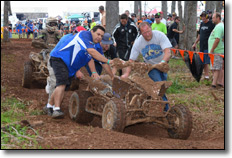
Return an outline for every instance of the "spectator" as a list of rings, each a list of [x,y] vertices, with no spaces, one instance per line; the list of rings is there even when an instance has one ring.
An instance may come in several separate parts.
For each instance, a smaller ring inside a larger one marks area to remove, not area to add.
[[[86,27],[85,29],[82,25],[81,27],[80,21],[78,24],[77,22],[77,27],[75,28],[75,32],[77,32],[86,31]]]
[[[173,19],[171,14],[168,15],[167,26],[167,30],[169,30],[169,28],[173,23],[174,20]]]
[[[26,32],[26,28],[25,24],[22,24],[22,38],[25,38]]]
[[[158,12],[160,13],[161,20],[159,21],[161,22],[166,25],[165,26],[167,25],[166,19],[163,18],[163,11]]]
[[[104,6],[99,6],[99,11],[102,15],[101,24],[105,29],[106,27],[106,12],[104,10]]]
[[[59,30],[61,35],[63,36],[63,25],[64,27],[63,21],[62,23],[60,18],[58,21],[58,30]]]
[[[8,28],[9,32],[9,38],[12,38],[12,26],[11,21],[8,21],[8,26],[9,30]]]
[[[211,34],[208,40],[208,44],[210,52],[210,54],[215,54],[214,57],[214,61],[213,66],[210,67],[213,72],[213,79],[212,86],[213,90],[217,85],[223,87],[224,87],[224,83],[223,83],[221,78],[225,77],[222,69],[223,65],[223,58],[217,54],[221,54],[224,55],[224,44],[223,40],[224,36],[224,25],[221,21],[221,17],[220,13],[217,12],[213,14],[212,20],[215,25],[216,25]]]
[[[71,31],[69,32],[74,33],[75,33],[75,30],[77,26],[75,21],[72,21],[72,23],[70,27],[70,29]]]
[[[131,21],[134,22],[137,26],[137,21],[138,21],[136,17],[136,15],[137,14],[133,13],[131,15]]]
[[[107,63],[108,68],[108,72],[113,80],[114,76],[109,66],[110,62],[111,64],[114,62],[107,59],[102,55],[103,53],[100,48],[100,42],[104,34],[105,30],[102,26],[96,26],[90,31],[83,31],[75,35],[71,34],[66,35],[62,37],[56,47],[52,50],[50,54],[50,58],[48,64],[49,76],[50,80],[48,80],[48,89],[50,98],[47,105],[43,109],[47,114],[52,116],[52,118],[63,118],[64,114],[60,108],[64,95],[65,91],[71,83],[71,79],[75,76],[78,78],[84,77],[80,70],[80,69],[88,63],[92,73],[91,77],[95,79],[99,79],[99,75],[96,72],[93,58],[101,62]]]
[[[175,38],[175,33],[183,33],[184,31],[185,30],[179,31],[177,29],[178,25],[180,21],[180,18],[179,17],[175,17],[175,20],[173,21],[175,21],[169,28],[167,36],[169,39],[173,47],[176,49],[178,48],[178,45]]]
[[[22,24],[19,20],[16,25],[16,29],[20,40],[21,37],[22,39]]]
[[[128,21],[128,17],[126,14],[122,14],[120,17],[120,23],[116,25],[114,30],[112,34],[113,38],[116,43],[117,47],[117,51],[119,58],[120,58],[127,61],[129,58],[130,52],[133,44],[138,34],[138,32],[137,28],[134,23]]]
[[[34,23],[33,30],[33,39],[37,39],[38,35],[38,29],[36,25],[36,23]]]
[[[151,27],[152,27],[152,30],[157,30],[163,32],[166,36],[167,32],[167,28],[166,25],[161,22],[160,12],[159,14],[158,12],[155,16],[156,23],[153,23]]]
[[[117,50],[117,54],[120,59],[127,61],[129,60],[130,53],[134,42],[138,35],[138,30],[134,23],[128,21],[128,17],[126,14],[122,14],[120,17],[120,23],[116,25],[114,30],[112,34],[113,38],[114,39]],[[124,74],[124,73],[126,69],[122,69],[122,74]],[[120,73],[121,75],[121,72]]]
[[[151,23],[155,23],[155,15],[153,13],[150,20],[153,22]]]
[[[92,23],[91,21],[90,29],[92,30],[95,25],[96,27],[96,23],[94,18],[92,18]]]
[[[200,16],[201,21],[202,19],[202,24],[201,22],[197,38],[192,47],[193,47],[194,50],[196,48],[196,44],[200,41],[200,52],[207,53],[208,53],[208,40],[211,33],[215,26],[212,22],[213,21],[209,21],[207,13],[204,11],[203,11]],[[203,60],[204,68],[204,77],[205,79],[209,79],[209,68],[208,64],[210,64],[210,59],[208,55],[209,54],[204,54],[204,62]]]
[[[134,22],[132,19],[131,17],[130,19],[130,14],[129,10],[126,10],[125,13],[128,17],[128,19],[129,23]]]
[[[139,28],[142,36],[139,37],[135,42],[132,49],[130,57],[130,62],[134,62],[138,57],[141,53],[145,62],[153,65],[154,64],[160,64],[167,63],[169,60],[171,56],[170,49],[172,46],[170,42],[166,36],[162,33],[160,31],[152,30],[150,26],[147,22],[144,22],[140,24]],[[167,73],[162,72],[156,69],[152,69],[148,74],[151,79],[155,82],[162,81],[166,81],[167,79]],[[126,73],[122,77],[122,78],[126,78],[129,76],[131,69],[132,68],[128,67]],[[164,101],[168,101],[166,95],[162,97]],[[169,108],[168,104],[166,104],[165,110],[166,112]]]
[[[30,36],[31,33],[33,37],[33,25],[31,19],[27,25],[27,40]]]
[[[212,11],[211,10],[207,10],[208,17],[211,22],[212,20]]]
[[[41,31],[43,28],[43,23],[41,19],[39,21],[39,28],[38,26],[39,33],[39,37],[41,35]]]
[[[102,51],[107,59],[111,59],[111,60],[115,58],[117,58],[116,53],[116,48],[114,47],[112,38],[110,34],[109,33],[105,33],[103,37],[101,42],[100,43],[101,48],[100,49],[102,48]],[[102,69],[102,67],[106,69],[107,69],[106,64],[100,62],[96,60],[94,60],[95,65],[96,69],[96,72],[100,75],[101,75]],[[92,73],[91,72],[88,65],[85,66],[90,76],[91,76]],[[113,74],[115,74],[117,70],[118,69],[113,68]]]
[[[70,25],[67,19],[66,22],[64,25],[64,35],[68,34],[69,33],[69,29]]]

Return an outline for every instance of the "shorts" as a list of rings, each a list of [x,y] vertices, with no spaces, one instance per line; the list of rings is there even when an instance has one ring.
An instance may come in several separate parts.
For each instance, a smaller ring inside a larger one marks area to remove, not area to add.
[[[203,62],[200,60],[202,63],[203,64],[210,64],[210,57],[208,56],[208,50],[201,51],[200,49],[200,52],[207,53],[207,54],[204,54],[204,62]]]
[[[213,67],[211,62],[210,67],[210,69],[213,70],[221,70],[222,69],[223,59],[222,57],[218,55],[214,55],[214,60]]]
[[[71,82],[72,78],[69,78],[69,72],[67,67],[63,60],[59,58],[51,57],[50,60],[50,64],[53,69],[56,80],[56,84],[55,88],[56,87],[60,85],[66,85],[66,90],[71,84]]]
[[[33,31],[28,31],[27,33],[28,35],[33,34]]]
[[[172,43],[172,47],[174,47],[178,44],[177,43],[175,38],[171,38],[170,40],[169,38],[171,45]]]

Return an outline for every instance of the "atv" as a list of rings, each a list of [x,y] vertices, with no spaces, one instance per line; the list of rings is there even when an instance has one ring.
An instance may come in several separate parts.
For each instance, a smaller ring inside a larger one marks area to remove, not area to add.
[[[167,72],[169,68],[165,63],[153,65],[135,62],[134,63],[121,61],[122,60],[116,58],[114,61],[114,66],[121,68],[129,66],[135,71],[128,79],[122,79],[116,75],[113,80],[107,75],[103,75],[99,80],[95,80],[90,77],[84,77],[88,84],[87,90],[80,90],[74,91],[69,100],[69,115],[72,120],[82,124],[86,124],[90,123],[95,115],[101,116],[102,127],[105,129],[121,132],[125,129],[125,127],[139,123],[154,123],[166,128],[170,137],[178,139],[186,139],[190,136],[192,129],[192,115],[188,107],[181,105],[171,105],[170,101],[163,101],[162,98],[168,88],[172,83],[168,81],[154,82],[146,75],[151,69],[156,68]],[[166,103],[169,105],[169,109],[165,110]]]

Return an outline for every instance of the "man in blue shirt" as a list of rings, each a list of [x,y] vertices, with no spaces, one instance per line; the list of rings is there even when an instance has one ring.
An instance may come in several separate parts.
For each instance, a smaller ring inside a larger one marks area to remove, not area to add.
[[[49,94],[49,99],[48,104],[44,107],[44,111],[46,112],[54,118],[60,118],[64,116],[64,113],[60,110],[60,106],[63,99],[65,89],[71,84],[71,79],[75,76],[78,78],[82,78],[84,75],[80,72],[80,68],[84,66],[88,63],[88,65],[92,73],[91,77],[96,78],[94,79],[99,79],[99,75],[96,73],[96,69],[95,67],[93,58],[101,62],[107,63],[109,65],[114,61],[106,59],[103,55],[102,49],[99,43],[100,43],[104,34],[105,30],[102,26],[96,26],[90,31],[82,31],[76,35],[70,34],[66,35],[60,39],[59,43],[56,46],[50,53],[50,62],[48,62],[49,76],[51,82],[48,81],[50,87],[48,88]],[[109,66],[108,72],[112,79],[114,76]],[[53,68],[49,68],[50,65]]]
[[[32,21],[28,21],[30,22],[27,24],[28,33],[27,31],[27,40],[29,37],[31,33],[33,36],[33,26]]]

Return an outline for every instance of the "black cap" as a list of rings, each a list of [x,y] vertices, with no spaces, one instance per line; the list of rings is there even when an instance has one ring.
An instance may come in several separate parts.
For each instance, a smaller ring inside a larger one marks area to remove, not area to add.
[[[155,16],[155,18],[159,18],[160,17],[160,13],[156,13]]]
[[[200,16],[205,16],[205,18],[207,14],[206,11],[203,11]]]
[[[209,14],[212,14],[212,11],[211,10],[207,10],[208,15]]]

